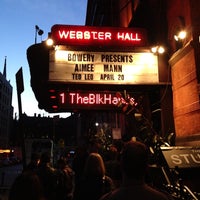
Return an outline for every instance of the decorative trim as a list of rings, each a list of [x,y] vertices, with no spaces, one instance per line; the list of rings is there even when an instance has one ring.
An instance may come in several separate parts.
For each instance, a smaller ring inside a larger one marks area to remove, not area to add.
[[[177,62],[183,57],[187,54],[188,54],[189,51],[193,50],[192,41],[190,41],[190,42],[185,45],[185,46],[174,53],[169,60],[170,65],[172,66]]]
[[[196,134],[195,134],[187,136],[179,137],[181,136],[177,137],[176,138],[176,145],[181,145],[192,146],[190,145],[195,146],[200,146],[200,133]]]

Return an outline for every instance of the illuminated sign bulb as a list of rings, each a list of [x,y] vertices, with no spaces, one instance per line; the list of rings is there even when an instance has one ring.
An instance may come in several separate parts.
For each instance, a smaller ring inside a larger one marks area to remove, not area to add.
[[[180,31],[179,35],[177,36],[181,39],[184,39],[186,36],[186,31]]]
[[[161,46],[158,48],[158,53],[161,54],[165,52],[164,48]]]
[[[174,35],[174,39],[177,41],[185,39],[187,35],[187,32],[183,30],[181,31],[176,35]]]
[[[160,46],[156,46],[151,48],[152,53],[157,54],[155,53],[162,54],[166,51],[165,50],[164,47]]]
[[[49,37],[46,41],[47,46],[52,46],[53,44],[53,40],[50,38]]]

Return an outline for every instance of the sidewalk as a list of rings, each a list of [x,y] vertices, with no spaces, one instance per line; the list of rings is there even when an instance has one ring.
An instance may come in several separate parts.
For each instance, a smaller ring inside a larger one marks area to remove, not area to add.
[[[8,200],[8,198],[9,188],[1,188],[0,186],[0,200]]]

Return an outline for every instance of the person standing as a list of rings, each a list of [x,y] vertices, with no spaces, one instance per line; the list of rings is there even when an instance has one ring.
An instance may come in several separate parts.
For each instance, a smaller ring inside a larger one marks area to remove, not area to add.
[[[105,167],[104,162],[102,156],[98,153],[93,153],[90,153],[87,159],[84,167],[83,176],[81,181],[78,187],[75,191],[74,196],[74,200],[86,200],[84,199],[91,200],[97,200],[104,194],[114,189],[114,184],[111,178],[105,175]]]
[[[25,171],[18,175],[11,186],[8,196],[8,200],[46,200],[43,192],[43,188],[41,184],[40,180],[36,173],[31,171]]]
[[[23,171],[30,171],[37,172],[39,163],[40,161],[40,155],[39,154],[34,152],[34,153],[31,154],[31,160],[28,164],[24,169]]]
[[[117,149],[113,144],[109,149],[106,155],[105,161],[103,162],[105,162],[106,174],[110,177],[111,177],[114,183],[116,188],[120,186],[121,182],[121,173],[119,157],[120,154]]]
[[[37,174],[40,180],[43,187],[44,193],[46,200],[54,200],[58,199],[56,197],[57,179],[57,176],[55,168],[51,166],[51,161],[49,152],[45,152],[41,154],[40,162],[38,166]]]
[[[57,176],[57,185],[56,194],[56,198],[60,200],[72,200],[74,191],[74,183],[75,185],[74,179],[75,175],[74,172],[70,166],[68,165],[67,158],[63,157],[57,161],[57,166],[56,170]]]
[[[104,195],[99,199],[102,200],[123,200],[121,199],[132,200],[166,200],[171,199],[165,194],[151,187],[145,183],[145,176],[148,164],[148,150],[145,144],[144,144],[140,142],[131,140],[125,144],[120,157],[120,161],[122,173],[122,184],[116,189]]]

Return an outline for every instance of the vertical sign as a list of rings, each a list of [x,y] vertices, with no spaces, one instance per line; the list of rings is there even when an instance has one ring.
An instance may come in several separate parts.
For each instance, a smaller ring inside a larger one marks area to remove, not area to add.
[[[20,118],[22,114],[22,107],[21,100],[21,96],[20,96],[23,91],[24,91],[24,87],[23,76],[22,67],[21,67],[16,74],[16,80],[17,90],[18,102],[19,114]]]

